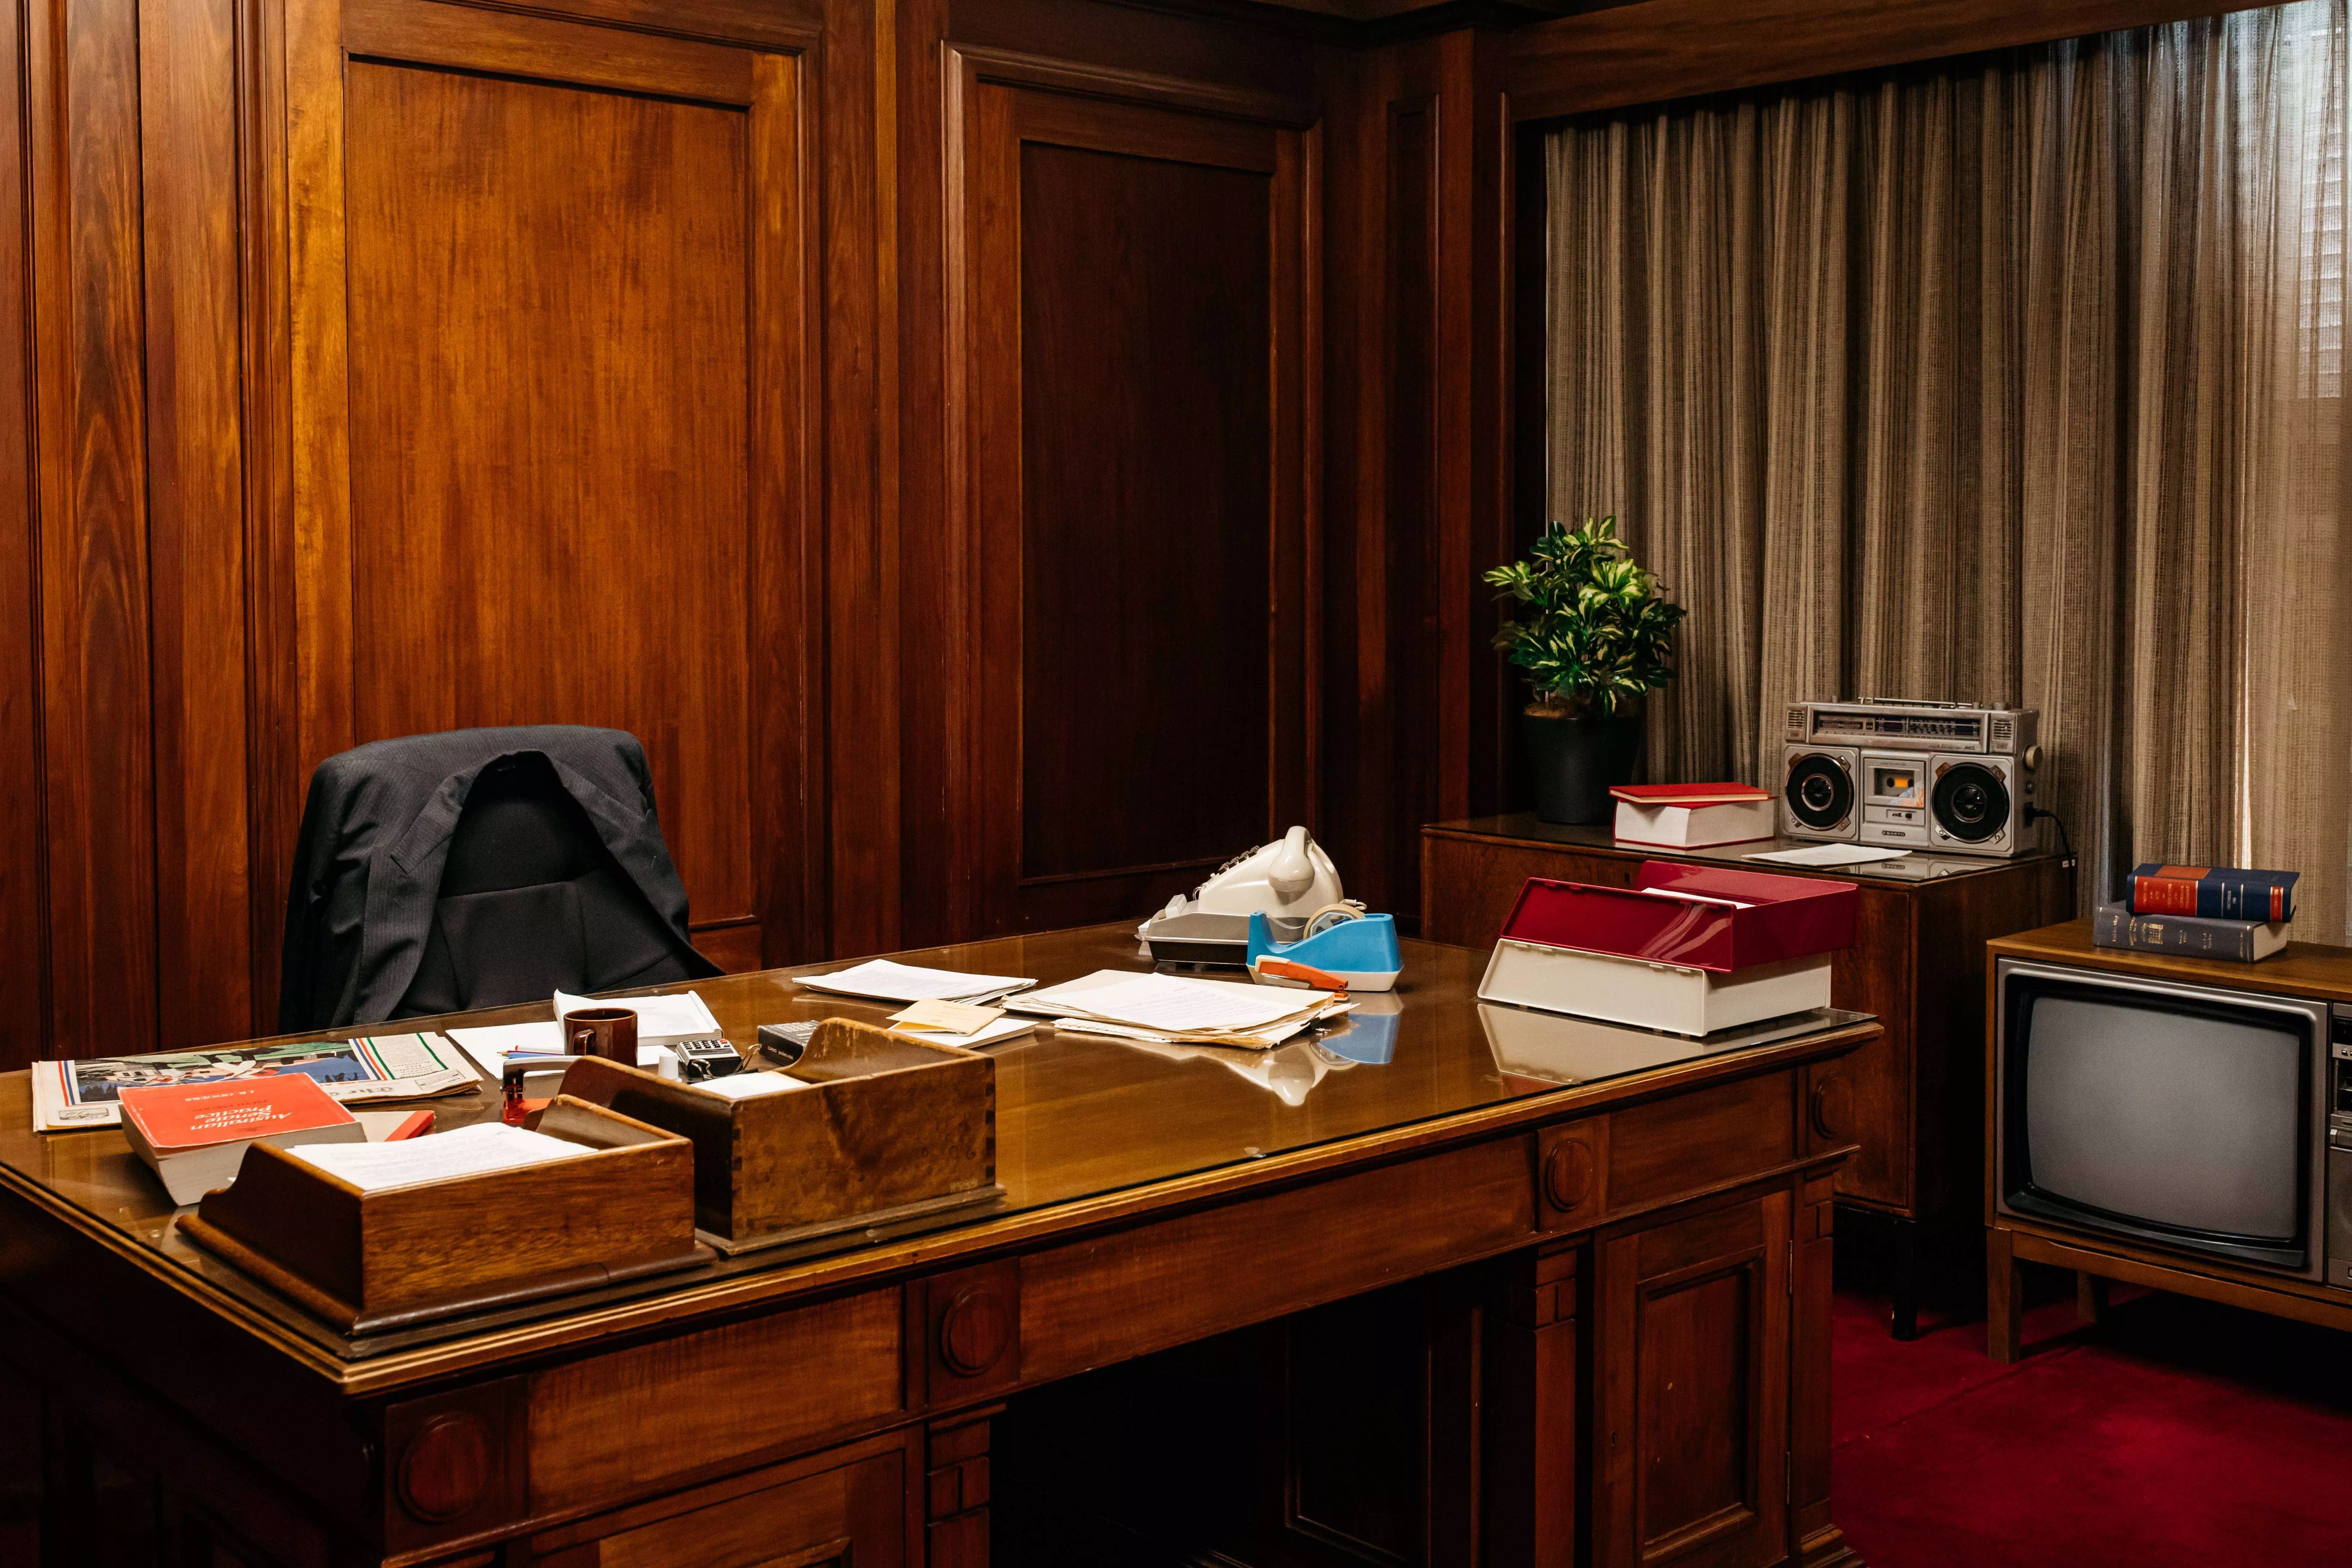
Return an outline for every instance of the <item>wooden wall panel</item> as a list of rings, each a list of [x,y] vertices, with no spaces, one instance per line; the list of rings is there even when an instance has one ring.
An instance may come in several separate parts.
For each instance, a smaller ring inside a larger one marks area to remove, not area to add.
[[[42,703],[42,838],[46,858],[49,1025],[54,1037],[120,1046],[152,1040],[155,1022],[156,907],[141,248],[138,20],[131,0],[26,7],[38,489],[41,500],[37,559]]]
[[[1268,417],[1270,174],[1031,142],[1020,148],[1022,879],[1029,882],[1220,860],[1266,830],[1270,708],[1266,637],[1270,537]]]
[[[900,345],[896,313],[885,306],[897,284],[897,128],[901,101],[894,77],[896,16],[892,5],[827,0],[823,46],[822,287],[825,340],[822,426],[824,578],[822,602],[827,665],[824,773],[828,792],[823,820],[827,900],[820,952],[865,952],[897,947],[900,923],[901,733],[929,704],[946,700],[930,690],[904,694],[899,601],[900,533],[896,432]]]
[[[1509,330],[1491,300],[1500,268],[1506,146],[1498,34],[1472,30],[1383,48],[1365,57],[1353,79],[1333,220],[1352,240],[1349,261],[1334,267],[1334,294],[1349,301],[1330,342],[1331,378],[1352,384],[1350,417],[1334,424],[1324,458],[1337,496],[1323,597],[1351,634],[1335,640],[1323,689],[1338,751],[1349,764],[1328,774],[1326,812],[1339,832],[1334,847],[1350,893],[1411,919],[1418,905],[1418,860],[1404,826],[1493,808],[1504,776],[1498,746],[1506,687],[1488,643],[1497,616],[1479,574],[1508,555],[1510,491],[1498,418]]]
[[[747,688],[750,439],[748,119],[740,109],[357,60],[345,76],[346,247],[350,300],[353,702],[358,740],[499,724],[571,721],[627,729],[646,745],[668,842],[701,921],[753,916]]]
[[[979,690],[962,714],[969,758],[960,807],[979,853],[972,918],[983,930],[1035,929],[1144,913],[1232,854],[1264,839],[1307,805],[1314,705],[1305,701],[1313,609],[1305,586],[1315,534],[1306,447],[1319,405],[1304,345],[1317,318],[1308,236],[1318,175],[1314,143],[1291,107],[1203,85],[979,50],[960,55],[948,168],[960,185],[950,203],[950,423],[961,426],[950,510],[978,565],[967,633]]]
[[[574,721],[626,728],[646,743],[667,837],[707,952],[733,967],[807,953],[814,761],[824,732],[814,697],[820,579],[809,539],[807,294],[812,265],[799,70],[793,56],[409,0],[310,0],[336,25],[306,10],[289,42],[293,247],[295,621],[303,770],[330,751],[378,737],[488,724]]]
[[[238,11],[233,0],[140,0],[143,241],[155,773],[155,877],[158,994],[172,1000],[157,1011],[156,1049],[233,1037],[251,1028],[256,1003],[250,859],[245,532],[238,220],[236,184],[216,175],[239,157],[236,92]]]
[[[37,1058],[47,1035],[46,924],[39,718],[41,700],[36,596],[37,549],[32,320],[34,274],[29,263],[31,174],[26,118],[27,42],[23,8],[0,10],[0,171],[5,171],[9,213],[0,224],[0,276],[11,282],[0,303],[0,773],[16,785],[0,794],[0,990],[16,1000],[0,1016],[0,1069]]]

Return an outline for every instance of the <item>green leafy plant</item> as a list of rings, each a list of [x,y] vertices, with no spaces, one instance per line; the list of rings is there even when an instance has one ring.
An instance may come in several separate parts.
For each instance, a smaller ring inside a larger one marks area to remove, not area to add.
[[[1629,714],[1647,691],[1672,680],[1671,634],[1686,611],[1661,597],[1656,578],[1629,557],[1611,516],[1571,531],[1556,521],[1546,527],[1525,559],[1487,572],[1484,580],[1502,590],[1496,598],[1515,601],[1515,614],[1497,630],[1494,645],[1528,674],[1538,706],[1528,710],[1563,717]]]

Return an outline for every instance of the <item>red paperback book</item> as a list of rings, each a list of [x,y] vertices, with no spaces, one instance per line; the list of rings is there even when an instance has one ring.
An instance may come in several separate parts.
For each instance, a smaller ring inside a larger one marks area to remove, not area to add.
[[[313,1142],[364,1142],[365,1127],[313,1079],[297,1072],[225,1082],[124,1089],[120,1095],[123,1132],[136,1152],[155,1170],[176,1203],[184,1205],[233,1181],[247,1144],[263,1141],[283,1148]]]

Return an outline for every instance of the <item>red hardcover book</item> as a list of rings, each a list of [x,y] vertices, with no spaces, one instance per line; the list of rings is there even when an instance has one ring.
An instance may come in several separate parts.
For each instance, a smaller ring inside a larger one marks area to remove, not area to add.
[[[1728,868],[1643,861],[1631,889],[1615,889],[1530,878],[1503,928],[1506,939],[1724,973],[1843,949],[1853,945],[1857,892],[1855,884]]]
[[[1614,798],[1641,805],[1688,805],[1770,800],[1771,795],[1762,787],[1735,783],[1624,785],[1612,786],[1610,793]]]
[[[230,1081],[122,1089],[121,1097],[122,1128],[134,1151],[154,1169],[177,1205],[193,1203],[208,1191],[233,1183],[247,1146],[258,1141],[286,1147],[310,1142],[365,1141],[364,1126],[308,1075],[289,1073]]]

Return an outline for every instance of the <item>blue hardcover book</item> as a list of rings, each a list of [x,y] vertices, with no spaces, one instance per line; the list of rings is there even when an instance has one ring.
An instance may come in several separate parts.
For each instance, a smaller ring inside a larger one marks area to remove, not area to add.
[[[2126,898],[2133,913],[2280,923],[2293,919],[2294,890],[2299,873],[2270,870],[2147,863],[2137,868],[2130,877]]]

